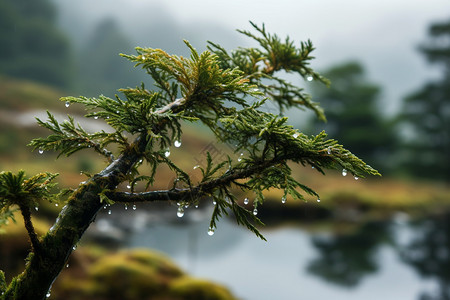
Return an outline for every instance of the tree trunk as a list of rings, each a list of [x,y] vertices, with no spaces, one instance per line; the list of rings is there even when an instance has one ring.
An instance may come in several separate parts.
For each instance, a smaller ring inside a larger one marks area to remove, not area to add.
[[[4,300],[24,300],[45,299],[50,291],[52,284],[66,264],[70,255],[75,248],[78,242],[86,230],[94,220],[98,212],[104,204],[100,202],[99,194],[106,189],[114,190],[121,181],[123,174],[128,173],[131,168],[139,158],[140,151],[144,143],[138,140],[128,148],[121,157],[114,161],[106,168],[101,172],[91,178],[85,183],[80,185],[78,189],[71,196],[67,204],[60,213],[54,225],[42,239],[40,252],[30,254],[27,262],[25,271],[12,281],[4,295]]]

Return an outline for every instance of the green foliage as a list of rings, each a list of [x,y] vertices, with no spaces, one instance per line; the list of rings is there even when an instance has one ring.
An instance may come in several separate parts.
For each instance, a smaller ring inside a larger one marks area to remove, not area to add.
[[[4,272],[0,270],[0,295],[3,295],[6,290],[7,286]]]
[[[51,193],[51,189],[57,185],[53,181],[59,174],[41,173],[36,175],[28,179],[26,179],[24,171],[19,171],[17,175],[10,172],[3,172],[0,173],[0,215],[12,216],[11,207],[15,205],[21,207],[29,208],[38,206],[41,201],[53,201],[57,199],[55,195]]]
[[[115,142],[123,145],[127,145],[126,140],[120,133],[110,134],[103,131],[92,134],[87,133],[81,126],[80,124],[75,124],[73,117],[68,116],[69,120],[59,123],[53,115],[49,111],[47,113],[49,120],[45,122],[37,118],[38,124],[47,129],[55,133],[45,138],[39,138],[35,139],[29,144],[34,150],[39,149],[39,151],[50,150],[55,150],[59,152],[58,157],[64,154],[64,155],[69,156],[74,153],[85,148],[92,148],[97,152],[109,158],[112,156],[111,152],[106,150],[104,147],[110,143]]]
[[[349,149],[369,163],[378,165],[385,171],[390,168],[393,162],[387,159],[393,151],[396,140],[393,128],[383,117],[377,106],[380,93],[380,88],[367,79],[363,66],[356,62],[348,62],[330,68],[323,74],[332,81],[332,85],[327,89],[319,85],[313,85],[313,92],[327,112],[327,124],[313,120],[314,131],[325,130],[332,137],[337,139]]]
[[[117,144],[119,155],[127,166],[119,169],[114,186],[123,181],[129,181],[134,186],[139,181],[145,181],[150,190],[158,176],[158,165],[166,165],[177,175],[172,187],[165,191],[151,191],[144,193],[120,193],[109,187],[99,193],[100,200],[108,203],[165,200],[175,200],[181,208],[198,203],[202,198],[213,198],[216,203],[209,229],[214,230],[220,217],[233,213],[238,224],[244,225],[258,236],[264,238],[255,226],[261,223],[255,212],[241,206],[231,191],[235,187],[255,195],[255,209],[264,202],[264,191],[273,188],[284,190],[284,196],[304,200],[304,193],[318,197],[316,192],[293,178],[289,162],[312,166],[321,173],[326,169],[344,168],[360,178],[365,174],[380,175],[377,171],[367,165],[323,132],[316,136],[306,136],[287,124],[287,118],[260,111],[264,101],[275,101],[282,108],[305,107],[313,110],[320,118],[324,118],[321,110],[302,89],[295,86],[274,75],[279,71],[294,72],[308,80],[328,81],[308,67],[313,49],[311,42],[303,43],[297,49],[288,37],[283,43],[279,38],[252,24],[262,38],[245,31],[241,32],[257,41],[262,48],[238,49],[230,55],[221,47],[211,43],[211,49],[200,54],[187,42],[185,43],[192,53],[189,58],[171,55],[160,49],[136,48],[138,55],[122,55],[144,69],[153,79],[159,91],[149,91],[143,86],[120,90],[126,99],[117,96],[113,99],[103,96],[98,98],[80,97],[65,97],[60,100],[70,103],[81,103],[88,111],[85,117],[102,119],[113,128],[114,132],[88,133],[71,118],[61,123],[49,112],[47,121],[38,120],[39,124],[53,132],[49,137],[32,140],[31,145],[34,149],[55,150],[61,155],[70,155],[82,149],[90,148],[110,158],[112,151],[106,148],[112,144]],[[242,153],[242,158],[236,162],[230,157],[223,161],[213,161],[211,154],[207,154],[207,166],[202,169],[203,178],[196,182],[180,167],[170,160],[166,151],[176,141],[181,141],[183,121],[203,123],[214,133],[218,141],[233,146],[235,151]],[[145,160],[151,167],[150,174],[141,174],[141,165]],[[114,161],[102,174],[119,163]]]
[[[212,42],[208,48],[220,58],[220,66],[225,69],[230,69],[237,68],[242,71],[250,81],[258,86],[266,96],[279,105],[281,111],[293,107],[300,108],[305,107],[311,109],[315,112],[319,119],[325,120],[325,116],[322,110],[318,104],[311,101],[310,95],[306,94],[303,89],[296,86],[276,75],[280,71],[297,73],[305,79],[309,81],[316,80],[328,84],[329,81],[309,67],[309,63],[314,57],[310,55],[314,48],[311,41],[301,42],[298,49],[288,37],[283,41],[276,35],[272,35],[266,32],[264,25],[260,27],[253,23],[250,23],[259,34],[259,36],[247,31],[237,30],[241,33],[255,40],[262,48],[239,48],[230,54],[222,47]]]

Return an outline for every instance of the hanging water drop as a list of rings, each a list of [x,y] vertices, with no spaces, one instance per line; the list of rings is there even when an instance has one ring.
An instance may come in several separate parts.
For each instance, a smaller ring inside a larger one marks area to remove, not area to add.
[[[126,203],[124,208],[126,209],[124,210],[128,210],[128,205]]]
[[[178,148],[181,146],[181,141],[176,140],[174,143],[174,146]]]
[[[108,215],[111,215],[112,213],[111,209],[109,210],[108,211]]]
[[[68,101],[65,102],[65,107],[69,107],[70,106],[70,102]]]
[[[164,154],[166,156],[164,157],[169,157],[170,155],[171,154],[169,149],[167,149]]]
[[[308,75],[306,79],[308,79],[306,80],[310,82],[314,79],[312,75]]]
[[[96,121],[99,117],[98,116],[94,116],[94,118]]]
[[[254,208],[253,212],[253,216],[254,214],[256,216],[258,212],[257,208]]]
[[[46,297],[47,298],[49,298],[51,294],[50,292],[51,291],[47,292]]]
[[[57,203],[55,203],[55,207],[58,207],[60,205]]]
[[[320,204],[321,200],[320,197],[319,199],[318,197],[317,202],[319,202]]]
[[[281,200],[281,201],[283,204],[286,203],[287,198],[285,197],[287,196],[283,196]]]
[[[297,138],[299,135],[299,133],[294,133],[293,136],[293,138]]]
[[[193,168],[194,170],[200,167],[199,165],[195,165]]]
[[[217,204],[216,200],[213,200],[213,205],[217,205]]]
[[[131,189],[131,185],[129,183],[126,187],[127,189]]]
[[[198,208],[200,206],[197,204],[196,203],[195,208]]]
[[[72,248],[72,250],[76,250],[77,246],[75,244]]]
[[[348,170],[344,169],[342,171],[342,176],[347,176],[347,171]]]
[[[184,210],[183,206],[179,206],[177,212],[177,216],[180,218],[184,216]]]
[[[249,198],[245,198],[244,201],[244,205],[247,205],[249,202]]]
[[[354,179],[357,180],[360,178],[358,176],[354,176]]]
[[[138,209],[137,208],[136,205],[133,205],[132,208],[134,210]]]
[[[331,149],[329,148],[327,148],[327,151],[328,155],[331,155]]]
[[[66,264],[66,268],[69,268],[69,264]]]
[[[38,150],[39,154],[43,154],[44,152],[44,150],[42,149],[40,149]]]
[[[37,211],[39,210],[39,209],[36,205],[34,209]]]
[[[208,235],[210,236],[214,235],[214,229],[210,227],[208,230]]]

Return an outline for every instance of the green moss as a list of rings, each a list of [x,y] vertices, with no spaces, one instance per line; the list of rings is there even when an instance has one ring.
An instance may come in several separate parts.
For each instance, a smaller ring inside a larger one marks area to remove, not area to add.
[[[174,299],[187,300],[231,300],[236,299],[230,292],[229,290],[220,285],[215,284],[205,280],[188,277],[185,276],[173,281],[170,286],[170,294]]]
[[[167,257],[160,253],[142,249],[127,251],[122,251],[115,254],[103,254],[101,258],[91,264],[85,264],[88,270],[80,271],[80,265],[84,265],[82,259],[70,262],[71,267],[64,271],[60,279],[54,284],[52,293],[57,299],[74,300],[106,299],[111,300],[119,299],[134,300],[150,299],[155,300],[184,300],[197,299],[220,300],[235,299],[225,287],[204,280],[194,279],[188,276]]]

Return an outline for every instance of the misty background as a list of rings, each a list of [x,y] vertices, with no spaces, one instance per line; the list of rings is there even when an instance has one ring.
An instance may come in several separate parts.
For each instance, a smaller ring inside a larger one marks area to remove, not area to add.
[[[101,23],[108,19],[113,21],[125,40],[119,49],[111,49],[111,54],[115,50],[132,54],[134,46],[161,48],[169,52],[182,55],[187,53],[182,40],[187,39],[199,50],[205,50],[207,40],[217,42],[227,49],[233,49],[239,46],[249,46],[249,41],[235,31],[237,29],[250,29],[249,20],[258,24],[264,23],[269,31],[277,34],[282,37],[289,35],[294,41],[298,42],[310,39],[316,47],[315,56],[312,66],[320,70],[344,61],[353,60],[361,62],[366,68],[370,79],[383,87],[382,103],[385,110],[392,115],[399,109],[400,99],[420,86],[431,77],[438,75],[437,71],[431,68],[417,50],[426,37],[428,26],[434,21],[447,19],[450,3],[444,0],[418,1],[359,1],[355,0],[345,1],[322,0],[318,1],[260,1],[256,3],[249,1],[145,1],[141,0],[121,1],[76,1],[61,0],[55,2],[60,13],[58,19],[64,31],[68,33],[76,49],[80,51],[89,47],[90,40]]]
[[[311,66],[333,81],[330,89],[287,74],[292,83],[305,87],[325,109],[328,124],[316,122],[310,112],[287,111],[291,124],[310,135],[324,129],[347,148],[384,174],[382,179],[355,180],[338,171],[323,177],[309,167],[297,170],[301,180],[321,193],[321,202],[280,205],[279,190],[268,195],[268,209],[257,214],[269,219],[265,234],[270,241],[265,244],[224,218],[213,237],[206,235],[209,215],[189,209],[182,220],[175,217],[175,207],[141,206],[136,211],[117,205],[101,211],[86,242],[74,255],[84,255],[82,248],[89,247],[89,238],[107,246],[131,248],[140,247],[155,249],[168,254],[188,272],[226,284],[238,296],[247,299],[274,299],[272,292],[280,299],[383,299],[450,300],[450,220],[449,124],[450,114],[449,55],[436,59],[423,52],[423,46],[449,46],[450,29],[438,40],[431,42],[430,28],[434,24],[450,24],[450,4],[448,0],[411,1],[395,0],[238,1],[221,1],[79,0],[0,0],[0,170],[26,169],[29,175],[40,171],[61,172],[61,186],[75,187],[86,178],[80,171],[94,173],[105,166],[98,156],[85,153],[56,161],[53,153],[34,154],[25,146],[31,139],[49,134],[36,125],[34,116],[46,118],[44,110],[56,111],[59,118],[67,113],[79,116],[86,112],[75,105],[67,107],[57,99],[67,95],[95,97],[103,94],[113,98],[119,88],[136,86],[143,82],[151,90],[150,77],[118,54],[135,54],[134,47],[160,48],[171,54],[188,56],[189,52],[182,39],[187,40],[200,52],[206,49],[208,39],[228,49],[258,46],[235,29],[252,30],[249,21],[266,26],[267,31],[283,38],[288,35],[297,44],[310,39],[316,48]],[[188,160],[189,155],[199,156],[199,150],[210,138],[195,128],[186,128],[181,151],[174,149],[172,157]],[[61,208],[40,207],[36,217],[53,221]],[[13,246],[10,254],[22,264],[28,247],[18,240],[19,253]],[[0,269],[11,261],[8,257],[0,235]],[[90,129],[100,125],[94,119],[81,123]],[[63,274],[77,273],[75,260]],[[77,284],[73,284],[67,295],[76,295]],[[163,189],[172,178],[161,178]],[[279,113],[276,107],[268,107],[271,112]],[[62,288],[56,284],[54,296]],[[140,229],[129,232],[129,227]]]

